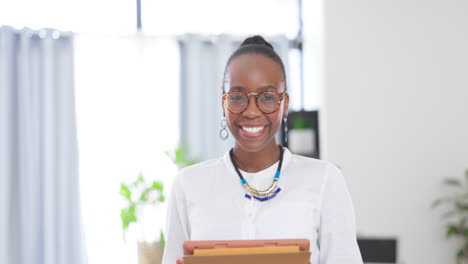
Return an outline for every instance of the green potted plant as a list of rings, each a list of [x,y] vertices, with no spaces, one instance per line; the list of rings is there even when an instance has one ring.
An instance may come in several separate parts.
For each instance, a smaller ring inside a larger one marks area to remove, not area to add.
[[[129,184],[122,183],[120,187],[120,195],[124,198],[126,205],[121,210],[120,216],[121,218],[124,241],[130,225],[135,224],[141,224],[142,211],[146,209],[151,209],[164,202],[165,198],[163,194],[164,186],[162,182],[158,181],[146,181],[142,174],[139,174],[136,180]],[[139,264],[161,264],[165,241],[163,232],[161,231],[158,239],[151,243],[143,241],[138,241],[138,260]],[[171,153],[167,152],[166,153],[172,160],[173,162],[179,169],[197,163],[198,159],[192,159],[188,157],[188,148],[184,146],[180,146]]]
[[[455,178],[447,178],[443,180],[444,185],[450,187],[453,191],[449,194],[433,201],[432,208],[445,206],[446,210],[442,216],[442,217],[446,222],[446,235],[447,239],[454,237],[459,238],[462,242],[461,247],[457,250],[456,259],[457,264],[468,263],[468,169],[463,180]]]
[[[296,154],[306,155],[310,155],[316,151],[315,140],[315,136],[316,132],[311,124],[307,123],[305,119],[299,114],[297,114],[292,118],[291,127],[288,132],[288,146],[291,151]]]
[[[125,199],[126,205],[121,211],[120,215],[121,219],[124,239],[131,223],[136,224],[141,222],[140,218],[143,210],[147,208],[155,207],[159,204],[164,202],[165,198],[163,194],[164,186],[162,182],[158,181],[146,181],[142,174],[139,174],[136,180],[129,184],[122,183],[120,187],[120,195]],[[143,241],[138,241],[138,264],[158,264],[162,262],[162,258],[165,240],[162,229],[158,240],[151,243]]]

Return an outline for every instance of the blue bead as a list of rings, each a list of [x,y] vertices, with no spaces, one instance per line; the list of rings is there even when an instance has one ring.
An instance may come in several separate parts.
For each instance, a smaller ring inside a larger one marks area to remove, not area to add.
[[[280,177],[280,173],[282,172],[278,171],[277,171],[275,175],[275,178],[279,178]]]
[[[247,182],[245,179],[241,179],[242,184],[246,184]]]
[[[270,199],[271,199],[275,197],[277,195],[275,194],[272,195],[267,198]]]
[[[261,198],[256,196],[254,196],[254,198],[260,201],[264,201],[268,200],[268,197]]]
[[[278,188],[274,193],[275,195],[281,191],[281,188]]]
[[[251,196],[247,194],[245,194],[245,197],[249,199],[251,199]]]
[[[264,201],[268,200],[268,197],[264,197],[262,198],[255,196],[254,197],[254,198],[260,201]]]

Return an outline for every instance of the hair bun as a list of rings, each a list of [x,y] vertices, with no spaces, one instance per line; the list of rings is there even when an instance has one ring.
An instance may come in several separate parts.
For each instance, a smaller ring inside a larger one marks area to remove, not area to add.
[[[261,45],[266,46],[274,50],[273,46],[268,42],[261,36],[259,35],[254,35],[256,36],[249,37],[244,40],[241,45],[242,46],[254,44],[255,45]]]

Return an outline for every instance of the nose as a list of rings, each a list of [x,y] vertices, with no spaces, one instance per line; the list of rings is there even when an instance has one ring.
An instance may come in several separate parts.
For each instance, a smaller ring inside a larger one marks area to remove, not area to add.
[[[258,107],[256,103],[256,95],[254,94],[249,94],[248,99],[248,103],[247,107],[242,113],[242,115],[248,118],[255,118],[261,115],[262,113]]]

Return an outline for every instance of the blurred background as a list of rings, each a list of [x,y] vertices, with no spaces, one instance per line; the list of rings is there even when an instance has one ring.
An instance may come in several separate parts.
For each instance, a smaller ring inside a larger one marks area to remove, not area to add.
[[[468,187],[463,183],[468,166],[468,2],[461,0],[311,0],[161,1],[137,0],[101,1],[79,0],[3,0],[0,4],[0,263],[152,263],[147,255],[158,254],[164,239],[161,232],[165,225],[165,198],[179,167],[220,156],[232,146],[233,140],[221,141],[218,136],[222,115],[220,102],[222,73],[227,59],[245,37],[259,33],[272,43],[286,64],[290,99],[290,132],[287,144],[293,152],[333,162],[342,169],[354,203],[360,248],[367,263],[429,264],[456,263],[456,256],[468,256],[468,229],[465,224],[468,207]],[[435,200],[445,196],[445,209],[431,207]]]

